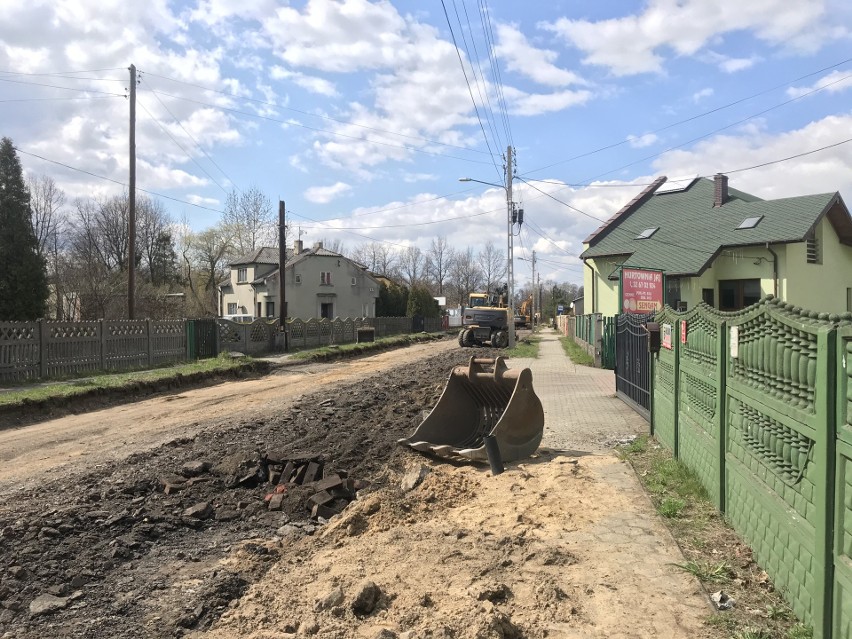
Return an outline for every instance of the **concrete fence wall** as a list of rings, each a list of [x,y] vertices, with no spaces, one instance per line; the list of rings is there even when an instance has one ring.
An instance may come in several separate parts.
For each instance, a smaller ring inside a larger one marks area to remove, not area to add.
[[[694,470],[720,510],[754,550],[756,556],[799,617],[812,626],[816,639],[849,639],[852,635],[852,378],[852,316],[809,312],[770,298],[737,313],[721,313],[703,304],[682,314],[667,307],[656,316],[663,330],[664,346],[652,360],[652,432],[674,455]]]
[[[246,325],[218,318],[214,320],[106,320],[79,322],[66,322],[42,320],[31,322],[0,322],[0,382],[12,382],[92,374],[105,371],[116,372],[150,368],[230,351],[256,355],[283,349],[283,338],[277,320],[271,322],[261,319]],[[415,332],[442,332],[441,318],[383,317],[379,318],[288,320],[286,327],[291,348],[303,348],[356,342],[358,328],[372,327],[376,338]],[[194,322],[213,322],[216,327],[210,331],[216,347],[202,348],[194,341],[202,339],[203,332]]]

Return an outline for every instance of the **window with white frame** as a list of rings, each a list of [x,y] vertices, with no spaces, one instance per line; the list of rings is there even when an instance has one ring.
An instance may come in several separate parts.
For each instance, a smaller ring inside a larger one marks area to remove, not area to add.
[[[357,279],[356,277],[352,277],[351,280],[351,284],[352,286],[356,286],[357,284]]]
[[[237,303],[228,303],[227,306],[227,314],[229,315],[233,315],[237,314]]]
[[[331,272],[321,272],[321,285],[331,285],[332,281]]]
[[[247,281],[247,271],[248,269],[244,267],[245,268],[238,268],[237,271],[237,280],[239,283],[243,283]]]
[[[301,284],[302,280],[301,274],[295,274],[295,283],[297,284]]]

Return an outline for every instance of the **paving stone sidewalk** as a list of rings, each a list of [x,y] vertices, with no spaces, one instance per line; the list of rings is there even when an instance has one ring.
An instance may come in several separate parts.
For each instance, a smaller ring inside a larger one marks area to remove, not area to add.
[[[545,427],[542,447],[565,451],[566,455],[577,456],[592,480],[585,485],[582,500],[592,508],[605,503],[613,505],[613,495],[618,495],[617,508],[591,518],[589,525],[565,533],[567,540],[585,560],[581,564],[585,570],[572,576],[572,581],[588,589],[590,597],[610,609],[612,619],[597,619],[599,633],[565,634],[565,637],[693,637],[702,635],[703,622],[712,611],[706,594],[697,580],[673,565],[686,563],[683,555],[644,491],[630,465],[620,460],[613,450],[614,442],[649,431],[649,424],[615,395],[614,371],[575,365],[564,352],[557,331],[544,329],[538,333],[541,338],[539,356],[535,359],[512,359],[509,367],[529,366],[532,370],[534,388],[544,407]],[[637,610],[637,601],[647,602],[645,622],[633,629],[610,623]],[[612,566],[614,557],[619,558],[616,569],[600,575],[597,567],[600,562]],[[619,588],[619,583],[636,586],[635,575],[642,575],[638,589],[627,592]],[[664,611],[658,604],[665,598]]]

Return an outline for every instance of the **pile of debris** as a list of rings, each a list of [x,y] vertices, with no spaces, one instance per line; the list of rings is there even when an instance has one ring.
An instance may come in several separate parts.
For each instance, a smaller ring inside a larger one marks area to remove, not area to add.
[[[350,478],[345,470],[326,471],[326,464],[322,455],[311,453],[292,455],[268,452],[259,458],[243,462],[238,468],[224,483],[226,489],[244,488],[248,489],[267,488],[264,499],[269,511],[282,511],[287,499],[303,500],[306,509],[314,520],[327,520],[343,511],[356,497],[357,492],[368,487],[370,482]],[[208,461],[190,461],[183,465],[179,475],[170,475],[159,478],[164,494],[170,495],[213,479],[208,473],[217,471]],[[184,516],[193,519],[205,519],[213,515],[213,506],[208,502],[200,502],[183,511]]]

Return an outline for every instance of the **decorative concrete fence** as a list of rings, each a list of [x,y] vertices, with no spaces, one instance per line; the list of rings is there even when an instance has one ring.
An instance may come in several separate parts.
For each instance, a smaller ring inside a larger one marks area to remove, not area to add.
[[[769,298],[737,313],[721,313],[703,304],[682,314],[667,307],[656,316],[663,333],[663,348],[652,360],[652,433],[679,458],[695,471],[715,503],[754,550],[756,556],[799,617],[813,626],[815,639],[847,639],[852,636],[852,313],[841,316],[809,312]]]
[[[100,371],[121,371],[155,366],[184,360],[186,356],[186,336],[184,320],[128,320],[76,322],[59,322],[40,320],[33,322],[0,322],[0,381],[15,381],[51,377],[60,377]]]

